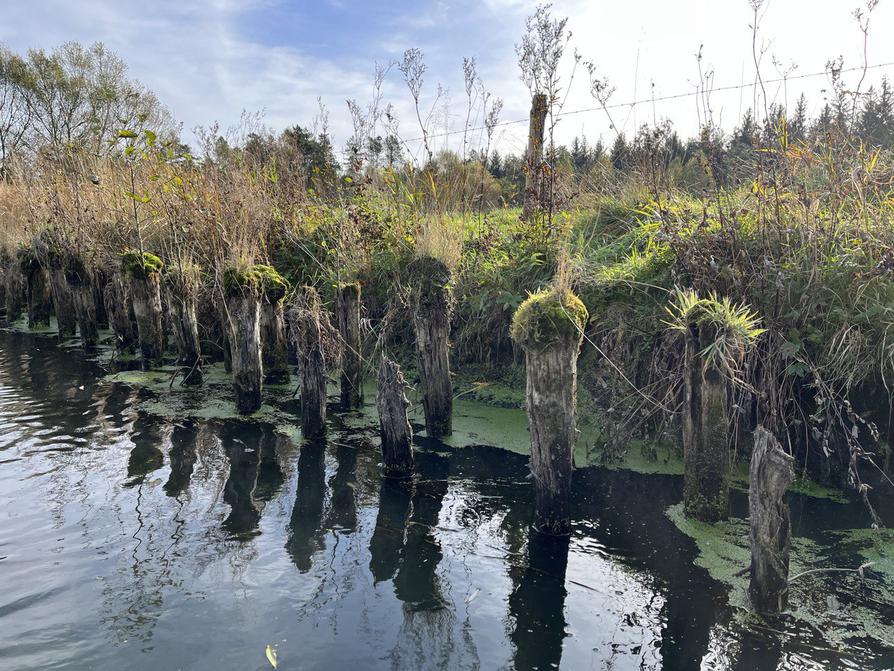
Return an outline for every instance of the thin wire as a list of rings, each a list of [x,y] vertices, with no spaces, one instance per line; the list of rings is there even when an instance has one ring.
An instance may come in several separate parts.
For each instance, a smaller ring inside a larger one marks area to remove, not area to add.
[[[609,105],[578,109],[561,113],[558,118],[585,113],[601,111],[605,109],[617,109],[658,102],[680,99],[699,95],[699,91],[689,92],[669,95],[623,103],[616,103]],[[788,81],[818,77],[827,75],[828,71],[818,72],[764,80],[764,84],[783,83]],[[480,130],[486,130],[485,125],[472,128],[446,131],[428,135],[428,139],[443,137]],[[742,90],[753,87],[755,83],[749,84],[738,84],[712,88],[711,93],[735,90]],[[493,127],[501,127],[529,122],[527,118],[498,122]],[[864,67],[868,70],[880,69],[894,66],[894,61]],[[839,70],[839,73],[851,72],[864,70],[863,65]],[[406,140],[405,142],[417,142],[423,140],[422,136]]]

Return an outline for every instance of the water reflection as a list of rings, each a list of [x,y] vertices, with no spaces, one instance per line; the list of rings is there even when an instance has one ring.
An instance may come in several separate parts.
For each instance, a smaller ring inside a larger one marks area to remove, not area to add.
[[[165,493],[171,497],[178,497],[186,490],[189,484],[197,458],[196,447],[199,429],[195,422],[187,421],[175,426],[171,434],[169,454],[170,466],[170,473],[167,481],[164,486]]]
[[[564,613],[564,606],[567,593],[565,584],[570,538],[543,535],[532,528],[528,539],[525,565],[511,567],[509,572],[512,580],[513,588],[508,601],[510,617],[513,624],[510,637],[514,647],[513,664],[515,669],[545,669],[558,668],[560,664],[566,624]]]
[[[286,548],[296,567],[302,572],[308,572],[312,567],[312,558],[315,552],[322,548],[323,531],[321,527],[326,493],[325,476],[325,458],[326,444],[325,440],[305,442],[301,448],[298,460],[298,478],[296,498],[288,526],[288,536]]]
[[[232,508],[222,527],[234,536],[245,538],[256,533],[264,506],[282,486],[284,478],[276,456],[276,435],[271,428],[254,425],[237,424],[221,424],[219,432],[224,451],[230,463],[229,475],[224,487],[223,500]]]

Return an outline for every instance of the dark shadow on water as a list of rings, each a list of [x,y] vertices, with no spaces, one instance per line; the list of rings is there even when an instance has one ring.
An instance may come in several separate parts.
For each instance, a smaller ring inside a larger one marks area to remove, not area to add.
[[[282,485],[284,478],[276,456],[276,435],[270,427],[251,424],[233,423],[221,423],[219,433],[224,451],[230,462],[230,472],[224,487],[223,499],[232,508],[222,527],[235,537],[246,538],[256,534],[264,506]]]
[[[155,419],[141,414],[134,423],[131,438],[134,445],[129,454],[127,468],[127,475],[129,479],[127,486],[131,486],[142,483],[147,475],[161,468],[164,462],[163,451],[159,448],[163,440],[162,427]]]
[[[169,455],[170,465],[170,475],[164,486],[165,493],[171,497],[176,497],[183,493],[188,487],[197,458],[196,445],[199,429],[195,422],[186,421],[182,424],[178,424],[174,427],[171,435]]]
[[[528,540],[525,566],[512,566],[509,570],[513,588],[508,600],[509,612],[512,625],[510,638],[513,645],[513,667],[520,670],[558,668],[561,661],[563,643],[566,636],[564,610],[566,594],[565,581],[570,539],[566,537],[549,536],[531,529]]]
[[[375,583],[393,579],[400,565],[412,497],[412,481],[408,479],[383,478],[379,493],[379,502],[375,528],[370,541],[370,571]]]
[[[298,478],[295,502],[289,523],[286,550],[299,571],[306,572],[312,568],[312,561],[314,553],[322,548],[323,540],[322,519],[326,494],[325,471],[325,463],[326,441],[306,441],[301,447],[298,460]]]

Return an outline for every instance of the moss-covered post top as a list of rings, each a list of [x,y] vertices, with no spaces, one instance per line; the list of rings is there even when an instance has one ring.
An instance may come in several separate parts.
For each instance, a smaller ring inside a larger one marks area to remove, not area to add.
[[[228,268],[224,273],[223,280],[225,295],[233,295],[247,291],[253,292],[265,297],[270,303],[275,303],[283,299],[289,287],[288,283],[272,266],[260,264]]]
[[[440,290],[449,288],[451,277],[451,272],[449,268],[442,260],[429,256],[425,256],[414,259],[410,264],[407,269],[411,278],[421,293],[425,294],[433,290]]]
[[[589,318],[587,310],[583,303],[569,288],[553,288],[548,290],[530,295],[519,307],[514,314],[510,332],[514,341],[527,350],[542,350],[557,344],[570,344],[577,341]]]
[[[157,256],[148,252],[141,253],[137,250],[127,250],[121,254],[121,264],[122,270],[126,276],[137,278],[145,278],[151,275],[160,273],[164,266],[162,260]]]

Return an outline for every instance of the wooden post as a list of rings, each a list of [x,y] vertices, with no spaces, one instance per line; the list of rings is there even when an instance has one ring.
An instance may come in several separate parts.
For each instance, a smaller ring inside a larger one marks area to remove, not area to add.
[[[110,328],[111,324],[109,318],[105,305],[104,296],[104,291],[110,280],[110,274],[106,268],[98,266],[93,269],[92,277],[97,326],[100,328]]]
[[[761,426],[756,429],[750,467],[749,502],[751,559],[749,594],[755,610],[765,614],[774,614],[784,611],[787,605],[790,547],[790,508],[784,501],[785,490],[794,480],[793,458],[783,450],[776,438]]]
[[[7,322],[11,324],[19,319],[25,306],[25,293],[26,291],[25,282],[20,269],[16,263],[13,261],[6,266],[4,275],[5,295],[5,306]]]
[[[21,250],[19,258],[21,270],[25,280],[28,311],[28,318],[29,328],[49,327],[52,308],[52,301],[49,274],[41,264],[32,250]]]
[[[149,253],[140,254],[136,251],[127,251],[122,256],[122,269],[127,282],[137,326],[140,349],[144,367],[149,367],[161,362],[166,346],[162,307],[160,276],[163,265],[161,259]]]
[[[236,398],[236,407],[239,413],[249,414],[258,410],[261,406],[261,396],[263,372],[260,333],[260,283],[250,267],[246,272],[235,269],[228,269],[224,276],[224,289],[226,301],[226,319],[224,325],[230,347],[233,381]]]
[[[326,381],[325,360],[323,346],[322,307],[319,295],[313,287],[305,286],[302,290],[292,316],[292,321],[296,330],[294,334],[300,358],[301,386],[302,432],[306,438],[318,438],[326,433]]]
[[[59,339],[63,340],[75,335],[77,322],[72,294],[66,279],[64,270],[61,265],[51,265],[50,270],[51,295],[56,316]]]
[[[545,94],[539,93],[533,96],[530,114],[528,142],[525,158],[525,189],[521,219],[526,222],[541,208],[543,183],[543,153],[545,126],[548,109],[547,98]]]
[[[576,402],[577,360],[582,339],[582,331],[589,318],[585,306],[569,289],[556,288],[530,296],[518,309],[513,318],[511,335],[526,353],[526,394],[531,446],[531,467],[535,488],[537,528],[545,533],[564,534],[569,532],[571,487],[573,466],[573,451],[577,436],[575,421]]]
[[[381,443],[385,474],[391,477],[408,477],[412,475],[414,463],[412,444],[412,430],[407,413],[409,403],[405,392],[408,386],[397,363],[389,359],[383,353],[378,374],[376,402],[379,419]]]
[[[342,345],[341,358],[340,401],[342,409],[349,410],[362,407],[363,403],[362,374],[362,343],[360,325],[361,299],[360,301],[361,289],[359,283],[355,282],[341,285],[338,290],[337,311],[338,328]]]
[[[423,257],[411,262],[409,269],[413,284],[412,299],[416,349],[427,433],[431,437],[437,438],[451,434],[452,428],[452,387],[449,364],[449,331],[452,306],[449,285],[451,274],[447,266],[439,260],[429,257]]]
[[[65,261],[65,276],[69,289],[82,345],[86,351],[92,349],[98,344],[98,327],[96,315],[96,305],[93,284],[92,273],[81,257],[75,254],[69,254]]]
[[[109,320],[109,324],[115,335],[117,349],[121,352],[135,352],[139,346],[139,339],[136,319],[127,286],[121,276],[115,272],[109,280],[103,292],[103,298],[107,315]]]
[[[196,266],[183,265],[170,268],[165,277],[167,304],[173,327],[174,338],[178,354],[178,363],[184,377],[183,382],[187,385],[197,385],[202,383],[203,379],[201,350],[198,330],[197,309],[197,298],[199,278],[199,270]]]
[[[717,325],[692,323],[686,338],[685,365],[685,402],[683,414],[684,478],[684,509],[687,516],[706,522],[715,522],[728,518],[728,423],[725,381],[722,373],[703,353],[715,340]]]

